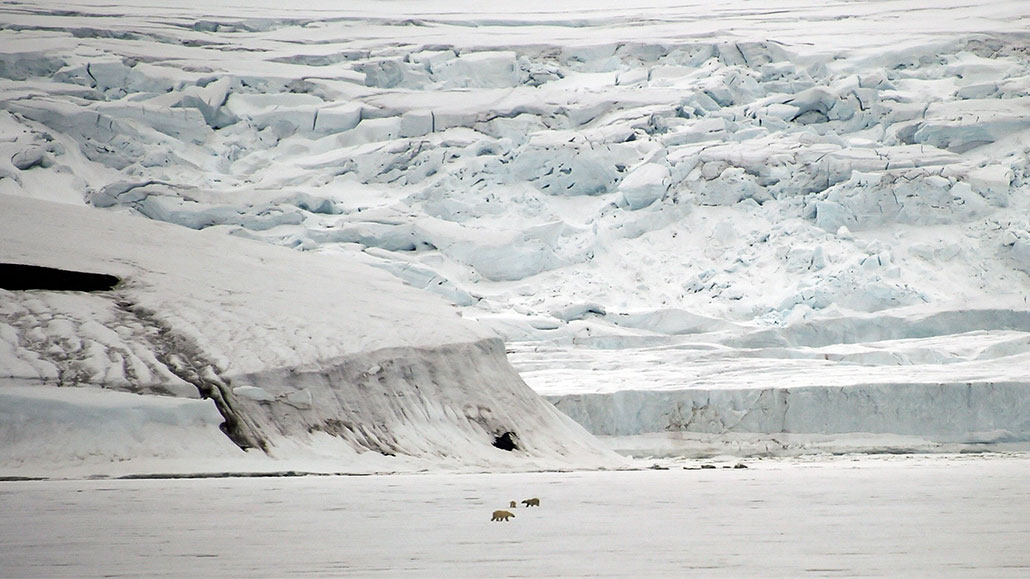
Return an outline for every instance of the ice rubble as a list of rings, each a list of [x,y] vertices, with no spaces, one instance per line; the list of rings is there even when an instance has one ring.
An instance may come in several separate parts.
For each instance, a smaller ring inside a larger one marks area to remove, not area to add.
[[[68,469],[111,469],[109,462],[128,461],[137,468],[167,468],[166,461],[227,461],[221,468],[282,469],[300,457],[314,461],[320,470],[407,469],[419,464],[472,468],[530,468],[619,464],[584,431],[530,390],[506,362],[502,342],[460,318],[439,299],[406,287],[388,274],[339,256],[312,256],[216,234],[199,233],[148,220],[19,197],[0,198],[0,242],[6,260],[57,268],[110,272],[121,280],[117,286],[97,291],[0,290],[0,441],[0,464],[5,472],[53,473]],[[514,452],[501,451],[493,442],[503,436],[516,442]],[[370,462],[360,452],[400,458]],[[272,458],[260,461],[261,449]]]
[[[934,388],[969,384],[990,409],[1004,403],[988,394],[990,384],[1007,384],[1009,397],[1023,385],[1030,244],[1030,99],[1030,63],[1024,50],[1026,6],[1004,1],[986,10],[948,1],[922,10],[883,11],[868,5],[813,6],[787,1],[775,16],[742,1],[698,14],[696,6],[665,3],[637,11],[606,3],[528,11],[455,2],[426,5],[374,4],[341,15],[314,3],[288,11],[258,3],[248,10],[215,3],[204,17],[177,6],[89,7],[59,12],[30,4],[6,10],[0,55],[0,192],[93,205],[308,251],[345,253],[453,302],[508,341],[513,362],[533,387],[569,408],[562,396],[614,396],[599,384],[635,392],[679,388],[680,406],[735,387],[743,397],[717,410],[727,426],[740,405],[780,388],[837,388],[841,375],[873,374],[846,386],[889,401],[893,384],[927,384],[918,408],[933,408]],[[638,420],[632,412],[602,425],[606,402],[584,401],[594,414],[579,417],[597,431],[677,430],[674,411],[657,398],[638,404],[662,419]],[[953,347],[977,341],[1007,343],[997,361],[956,379],[954,359]],[[711,352],[718,389],[697,378],[668,353],[697,347]],[[948,435],[1005,428],[1017,439],[1029,436],[1026,426],[969,410],[982,418]],[[754,428],[834,430],[830,422],[769,420]],[[875,417],[847,428],[908,432],[921,421],[882,423]],[[736,363],[775,360],[784,380],[766,380],[770,365]],[[825,402],[824,412],[854,412],[841,400]],[[829,347],[820,364],[794,365]],[[857,341],[869,351],[860,356],[846,348]]]

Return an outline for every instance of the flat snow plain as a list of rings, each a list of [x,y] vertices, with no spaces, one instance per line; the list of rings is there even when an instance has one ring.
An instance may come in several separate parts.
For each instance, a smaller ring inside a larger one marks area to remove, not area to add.
[[[1030,569],[1030,488],[1025,483],[1030,467],[1025,456],[993,454],[748,460],[748,469],[722,468],[735,462],[709,462],[721,468],[700,470],[701,462],[668,463],[669,470],[499,474],[438,474],[344,477],[37,481],[0,483],[0,576],[13,577],[239,576],[244,577],[325,576],[492,577],[501,576],[722,577],[877,576],[910,577],[1026,577]],[[515,518],[505,523],[490,523],[491,511],[532,496],[542,499],[539,508],[514,508]]]

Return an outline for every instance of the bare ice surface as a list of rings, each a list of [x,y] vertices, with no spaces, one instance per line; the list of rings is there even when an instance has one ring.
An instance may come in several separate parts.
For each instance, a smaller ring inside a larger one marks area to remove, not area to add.
[[[508,576],[711,577],[1025,577],[1030,571],[1030,491],[1027,455],[975,455],[810,458],[747,461],[748,469],[727,468],[738,462],[711,462],[717,469],[701,469],[702,461],[668,463],[669,470],[502,474],[438,474],[349,477],[249,478],[170,480],[80,480],[0,483],[0,577],[234,576],[239,577],[334,576],[373,577],[499,577]],[[530,497],[540,497],[540,507],[512,509],[514,520],[490,523],[491,512]]]

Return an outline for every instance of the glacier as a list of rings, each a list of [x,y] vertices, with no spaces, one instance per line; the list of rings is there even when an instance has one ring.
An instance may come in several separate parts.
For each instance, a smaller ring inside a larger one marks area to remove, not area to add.
[[[505,356],[529,386],[591,431],[615,445],[708,445],[721,439],[767,451],[819,447],[857,437],[879,447],[930,449],[1030,443],[1027,403],[1030,314],[1030,65],[1025,2],[1000,0],[976,7],[955,1],[834,4],[729,2],[717,7],[661,1],[640,9],[607,2],[486,6],[465,2],[373,2],[347,9],[314,0],[286,8],[266,2],[212,2],[203,9],[154,0],[101,6],[66,0],[60,6],[30,1],[0,8],[0,192],[5,216],[17,197],[142,216],[200,231],[201,238],[240,237],[292,249],[291,257],[368,265],[404,282],[379,295],[434,295],[456,307],[478,339],[430,339],[401,355],[392,339],[350,350],[336,343],[346,327],[310,325],[312,337],[278,343],[259,331],[238,347],[213,347],[199,330],[190,335],[218,373],[232,366],[237,404],[247,407],[254,431],[317,434],[386,453],[398,451],[397,430],[346,413],[358,400],[324,396],[342,384],[413,395],[381,372],[399,372],[392,359],[430,382],[457,363],[478,383],[499,372],[498,393],[519,382],[494,366]],[[125,366],[153,378],[168,396],[195,390],[124,337],[104,343],[105,320],[124,320],[124,311],[95,297],[47,297],[46,307],[90,314],[43,331],[49,341],[85,339],[103,346],[71,370],[52,364],[49,353],[7,355],[13,376],[58,382],[72,371],[123,389]],[[441,389],[419,398],[419,415],[390,416],[409,443],[420,436],[444,444],[444,435],[409,427],[412,421],[456,420],[482,433],[514,420],[529,401],[506,401],[511,416],[450,415],[431,400],[461,395]],[[3,322],[23,340],[35,330],[22,316],[37,305],[5,293]],[[151,319],[136,320],[131,335],[162,331]],[[182,327],[205,328],[211,304]],[[385,323],[365,335],[407,335]],[[96,360],[114,353],[130,363],[109,365]]]

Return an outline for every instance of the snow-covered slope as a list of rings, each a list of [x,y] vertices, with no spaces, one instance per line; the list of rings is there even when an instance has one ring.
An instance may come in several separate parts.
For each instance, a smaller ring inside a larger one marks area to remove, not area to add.
[[[323,457],[322,469],[364,469],[369,461],[357,453],[406,457],[394,463],[506,468],[606,464],[612,459],[581,428],[533,393],[507,363],[502,342],[463,319],[440,298],[407,287],[389,274],[342,256],[313,256],[263,244],[128,216],[19,197],[0,196],[0,246],[4,262],[114,275],[122,281],[109,291],[0,290],[0,467],[16,471],[74,467],[104,469],[106,460],[165,458],[211,464],[213,459],[230,459],[231,468],[282,468],[295,458]],[[279,461],[248,460],[239,448],[262,449]],[[391,469],[391,461],[372,461],[373,468]],[[496,439],[512,442],[514,449],[501,449]]]
[[[655,3],[639,9],[612,2],[525,2],[501,6],[459,1],[335,3],[208,2],[202,11],[182,3],[145,1],[99,7],[78,1],[0,5],[0,178],[0,192],[129,211],[160,220],[324,254],[344,253],[447,299],[506,339],[513,363],[528,383],[598,433],[699,430],[912,433],[963,440],[1030,438],[1030,428],[1018,412],[1027,408],[1030,270],[1030,55],[1030,4],[1016,0],[975,4],[947,1]],[[763,410],[764,400],[799,399],[797,387],[815,397],[810,410]]]

